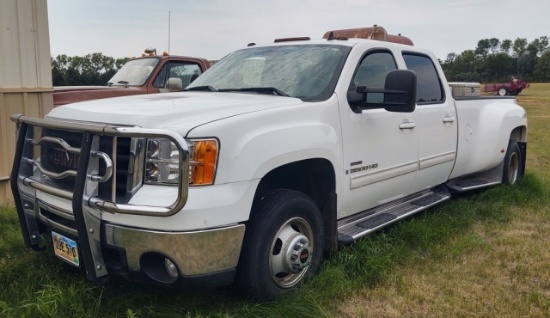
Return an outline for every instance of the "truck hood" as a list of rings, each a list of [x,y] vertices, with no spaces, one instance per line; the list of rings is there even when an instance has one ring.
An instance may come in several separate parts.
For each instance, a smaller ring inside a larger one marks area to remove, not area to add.
[[[54,108],[47,116],[54,118],[120,125],[129,125],[147,128],[172,129],[183,135],[195,127],[214,121],[243,114],[274,108],[290,106],[304,103],[299,99],[295,98],[249,93],[186,92],[128,96],[75,103]]]

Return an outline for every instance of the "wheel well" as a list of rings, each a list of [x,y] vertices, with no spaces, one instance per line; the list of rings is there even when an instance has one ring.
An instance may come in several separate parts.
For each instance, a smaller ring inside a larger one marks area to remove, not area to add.
[[[312,198],[316,203],[321,211],[322,211],[327,203],[330,194],[335,193],[335,174],[333,166],[327,159],[315,158],[290,163],[276,168],[272,170],[263,177],[256,191],[254,201],[256,201],[261,198],[269,191],[282,188],[295,190],[306,194]]]
[[[527,130],[525,126],[521,126],[513,129],[510,135],[510,140],[513,140],[517,142],[525,142],[526,140],[526,134]]]
[[[256,191],[251,213],[254,213],[254,208],[267,193],[276,189],[290,189],[301,192],[309,196],[317,205],[322,214],[325,231],[325,251],[335,251],[338,249],[337,218],[337,203],[335,172],[333,166],[328,160],[320,158],[313,158],[286,164],[276,168],[265,175],[260,182]]]
[[[527,134],[527,130],[525,126],[520,126],[513,129],[510,135],[510,140],[517,142],[520,150],[521,156],[522,159],[520,163],[519,172],[520,176],[523,176],[525,173],[526,162],[527,150],[527,145],[526,140]]]

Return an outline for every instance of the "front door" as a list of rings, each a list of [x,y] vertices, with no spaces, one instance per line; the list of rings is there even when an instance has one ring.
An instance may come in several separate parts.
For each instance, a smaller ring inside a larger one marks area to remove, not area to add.
[[[344,160],[345,182],[343,186],[342,199],[343,204],[339,217],[350,215],[405,196],[410,194],[418,167],[417,154],[417,136],[415,128],[415,113],[405,113],[389,112],[382,108],[378,108],[358,110],[346,100],[340,100]],[[355,72],[350,88],[354,89],[358,86],[376,87],[380,88],[384,86],[386,73],[397,68],[393,54],[386,50],[371,50],[365,54]],[[383,94],[367,94],[367,103],[382,102]]]

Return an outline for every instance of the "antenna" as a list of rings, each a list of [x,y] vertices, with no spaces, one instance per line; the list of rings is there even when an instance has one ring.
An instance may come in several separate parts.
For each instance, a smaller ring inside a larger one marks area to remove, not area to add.
[[[170,10],[168,13],[168,54],[170,54],[170,23],[171,25],[170,18]]]

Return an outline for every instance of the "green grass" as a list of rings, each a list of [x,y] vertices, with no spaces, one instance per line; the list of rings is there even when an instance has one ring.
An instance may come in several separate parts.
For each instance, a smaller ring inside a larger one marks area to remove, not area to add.
[[[550,142],[547,130],[550,125],[550,84],[535,84],[518,96],[518,102],[527,108],[529,117],[529,137],[527,175],[516,186],[500,186],[460,197],[396,224],[326,257],[320,274],[296,292],[270,303],[258,303],[242,300],[229,288],[212,290],[182,291],[129,282],[117,277],[104,286],[96,286],[86,281],[83,274],[57,260],[49,250],[38,253],[24,248],[15,211],[12,207],[0,208],[0,296],[0,316],[11,317],[283,317],[291,316],[308,317],[409,316],[550,316],[550,254],[546,244],[550,243]]]

